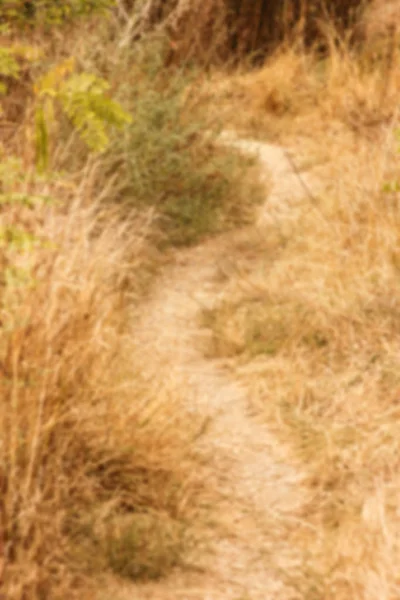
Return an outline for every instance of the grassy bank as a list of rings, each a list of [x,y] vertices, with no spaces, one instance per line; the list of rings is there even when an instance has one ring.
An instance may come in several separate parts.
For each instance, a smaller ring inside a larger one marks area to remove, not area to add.
[[[400,222],[398,182],[397,101],[400,83],[397,75],[398,53],[368,61],[365,54],[334,50],[323,62],[309,54],[283,48],[278,57],[256,72],[222,80],[218,93],[225,99],[226,114],[238,114],[237,126],[249,131],[258,123],[258,130],[289,145],[300,174],[313,168],[311,178],[319,184],[311,187],[289,219],[277,216],[256,233],[232,243],[230,275],[220,272],[224,292],[218,306],[204,315],[205,324],[213,333],[209,354],[221,358],[248,390],[258,417],[267,422],[297,459],[301,459],[306,475],[307,502],[301,522],[286,524],[286,543],[302,550],[303,562],[295,566],[282,565],[277,555],[276,563],[302,599],[395,598],[399,592],[397,536],[400,526],[396,501],[399,412],[398,311],[399,307],[398,254]],[[239,114],[237,107],[251,97],[254,101],[249,112]],[[389,68],[383,76],[382,63]]]
[[[206,135],[201,120],[190,121],[191,98],[185,95],[189,75],[179,71],[164,73],[162,45],[155,41],[132,50],[119,48],[120,24],[109,12],[75,21],[75,14],[55,15],[47,22],[45,4],[39,24],[10,20],[10,31],[4,31],[2,78],[4,83],[1,168],[0,231],[0,490],[0,578],[2,591],[9,600],[91,597],[102,573],[134,579],[161,577],[183,560],[192,544],[192,531],[203,484],[191,450],[191,440],[198,435],[202,423],[187,417],[180,393],[154,388],[137,367],[132,307],[139,305],[164,259],[159,251],[195,242],[249,217],[251,206],[240,178],[246,165],[212,143],[219,131]]]

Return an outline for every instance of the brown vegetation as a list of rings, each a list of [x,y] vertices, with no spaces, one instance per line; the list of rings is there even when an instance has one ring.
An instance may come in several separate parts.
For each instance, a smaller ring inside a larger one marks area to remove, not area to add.
[[[67,197],[61,188],[52,188],[52,193],[62,200],[62,206],[2,212],[5,221],[9,224],[29,223],[35,233],[34,247],[19,253],[18,266],[5,271],[4,261],[9,260],[10,251],[2,250],[3,270],[1,324],[1,405],[0,409],[2,498],[3,588],[7,598],[72,597],[74,587],[78,598],[83,596],[80,584],[95,573],[110,569],[130,577],[158,576],[179,558],[185,534],[185,516],[180,507],[180,489],[189,473],[185,464],[184,448],[192,434],[177,424],[183,414],[177,397],[148,424],[147,419],[160,402],[136,370],[131,328],[127,316],[145,260],[146,221],[134,215],[123,220],[110,210],[99,213],[94,199],[90,195],[90,180],[94,173],[91,168],[77,186],[73,186]]]
[[[298,568],[288,567],[285,574],[301,598],[364,599],[396,598],[399,594],[398,551],[399,522],[396,495],[398,484],[398,324],[399,295],[397,250],[399,242],[398,150],[396,140],[399,125],[398,100],[400,91],[398,43],[378,30],[371,39],[385,42],[382,50],[371,59],[371,46],[360,52],[333,46],[323,62],[312,53],[284,48],[257,71],[216,80],[206,91],[218,95],[230,126],[279,140],[287,146],[300,178],[305,182],[304,196],[290,211],[277,211],[259,227],[256,245],[254,233],[231,247],[231,268],[220,275],[225,289],[217,309],[206,312],[205,321],[214,334],[209,353],[220,358],[248,390],[255,412],[302,461],[307,474],[306,489],[310,499],[299,522],[286,524],[286,543],[303,551],[303,564]]]
[[[248,56],[259,62],[281,43],[296,40],[297,44],[309,46],[316,43],[322,49],[326,41],[324,30],[328,26],[334,29],[338,37],[360,38],[364,30],[360,20],[364,9],[369,3],[364,0],[289,0],[284,2],[272,0],[213,0],[190,2],[182,0],[165,4],[159,0],[150,0],[144,4],[139,20],[135,22],[133,39],[152,30],[163,30],[173,39],[169,61],[174,62],[196,61],[207,65],[224,62],[235,62]]]
[[[399,230],[398,160],[393,133],[398,126],[399,58],[397,34],[391,23],[397,3],[385,4],[386,18],[373,26],[374,5],[362,29],[369,43],[353,48],[344,40],[340,26],[347,27],[359,2],[335,3],[330,27],[323,3],[259,3],[202,3],[200,16],[191,9],[189,20],[169,21],[172,45],[169,61],[198,59],[205,64],[265,49],[285,37],[285,42],[256,70],[201,72],[189,81],[177,68],[164,72],[165,49],[150,35],[130,50],[125,43],[131,27],[101,20],[68,26],[68,38],[29,30],[30,43],[42,49],[47,61],[59,64],[73,51],[82,70],[91,70],[110,79],[112,92],[134,116],[133,123],[112,137],[108,151],[96,159],[86,150],[65,118],[52,144],[49,172],[37,172],[33,142],[34,95],[31,84],[48,66],[39,61],[10,84],[4,100],[1,167],[0,229],[0,581],[7,600],[92,597],[102,572],[136,580],[161,577],[181,562],[190,542],[204,480],[191,443],[202,430],[203,421],[188,414],[177,382],[149,381],[141,366],[132,307],[143,302],[160,263],[159,248],[196,243],[225,228],[248,223],[254,202],[239,164],[213,143],[221,125],[292,146],[298,173],[311,167],[326,187],[323,193],[308,193],[288,220],[268,221],[260,235],[232,243],[230,260],[239,268],[221,274],[219,284],[225,289],[218,306],[204,316],[213,336],[209,353],[224,359],[247,389],[259,416],[304,465],[309,502],[295,528],[290,519],[279,524],[279,544],[299,548],[304,565],[285,574],[302,599],[394,598],[399,596],[398,443]],[[328,51],[323,57],[311,43],[317,31]],[[154,18],[158,23],[170,18],[164,11]],[[201,134],[218,124],[209,137]]]
[[[191,440],[200,433],[203,418],[189,419],[178,390],[170,391],[147,380],[139,365],[140,352],[135,342],[134,307],[144,298],[158,269],[168,257],[161,258],[158,247],[193,242],[243,217],[242,203],[234,204],[244,190],[231,196],[228,192],[239,176],[238,160],[201,138],[201,125],[184,119],[186,79],[182,74],[164,79],[162,48],[156,45],[135,49],[135,63],[130,52],[116,48],[115,36],[122,34],[117,23],[95,20],[69,26],[67,41],[57,29],[45,35],[33,30],[30,41],[35,60],[27,76],[18,73],[5,91],[3,143],[0,165],[1,192],[0,209],[0,583],[7,600],[93,597],[92,583],[98,586],[102,574],[113,573],[128,579],[159,578],[182,561],[191,539],[202,481],[192,453]],[[51,70],[56,94],[58,74],[65,71],[65,60],[73,49],[79,70],[109,76],[114,95],[136,116],[131,125],[127,123],[122,134],[111,130],[109,147],[99,156],[88,151],[70,121],[56,109],[49,117],[48,163],[40,170],[35,162],[35,111],[39,76]],[[3,63],[13,65],[8,50],[18,43],[19,32],[11,34]],[[202,222],[196,221],[201,207]]]

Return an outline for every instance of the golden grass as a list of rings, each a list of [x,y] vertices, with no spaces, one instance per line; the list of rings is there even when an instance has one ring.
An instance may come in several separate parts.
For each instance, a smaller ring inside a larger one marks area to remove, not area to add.
[[[90,194],[93,169],[85,170],[78,182],[38,183],[29,193],[53,195],[54,203],[32,208],[10,206],[2,209],[2,226],[20,226],[35,233],[35,243],[17,251],[3,242],[0,255],[4,271],[9,268],[1,286],[0,404],[1,558],[2,588],[7,599],[71,597],[83,597],[82,586],[108,569],[126,577],[158,577],[179,561],[186,546],[188,517],[195,506],[190,500],[197,486],[186,450],[197,429],[180,423],[186,418],[178,396],[163,398],[163,390],[153,391],[135,367],[131,305],[140,292],[137,288],[146,258],[148,223],[136,213],[122,219],[116,211],[102,209]]]
[[[2,193],[0,215],[0,583],[7,600],[94,597],[103,573],[134,580],[159,578],[188,557],[196,524],[199,494],[203,487],[201,471],[192,452],[192,440],[201,433],[202,421],[187,415],[180,393],[173,382],[152,384],[141,370],[142,351],[135,341],[134,307],[144,300],[158,267],[169,257],[161,257],[156,247],[168,237],[168,224],[161,217],[160,196],[168,188],[172,207],[183,197],[184,205],[175,210],[180,237],[186,242],[236,223],[251,211],[245,183],[240,179],[242,161],[202,139],[201,125],[188,122],[184,96],[186,78],[179,72],[165,82],[157,45],[139,49],[140,59],[132,69],[131,54],[114,43],[119,29],[98,19],[68,29],[67,41],[56,33],[44,39],[35,31],[29,43],[42,49],[41,60],[28,68],[21,85],[10,85],[5,107],[7,123],[1,138],[19,162],[2,152],[0,170]],[[51,139],[51,167],[45,175],[36,173],[32,129],[31,85],[39,73],[69,56],[72,50],[80,68],[109,78],[115,94],[135,116],[133,129],[117,133],[104,156],[92,158],[66,120],[61,123],[58,139]],[[143,163],[135,172],[135,158]],[[182,219],[178,209],[188,208]],[[194,193],[198,200],[191,211]]]
[[[233,243],[229,273],[220,272],[224,292],[216,309],[205,313],[205,323],[214,331],[209,353],[223,359],[249,391],[255,410],[304,463],[308,496],[301,524],[287,523],[286,542],[303,550],[304,564],[283,574],[302,598],[323,600],[397,598],[400,592],[398,565],[400,557],[398,496],[399,476],[399,324],[400,298],[399,273],[400,223],[399,192],[382,190],[387,182],[398,179],[398,154],[395,134],[399,85],[396,66],[384,81],[379,64],[361,68],[361,58],[334,52],[323,64],[289,49],[258,71],[224,80],[218,93],[224,88],[227,114],[238,115],[236,123],[247,131],[257,124],[266,132],[288,143],[306,169],[312,166],[324,189],[313,199],[307,196],[289,221],[281,217]],[[245,106],[248,99],[251,108],[239,115],[238,106]],[[322,78],[317,69],[325,70]]]
[[[396,29],[389,29],[389,33],[381,36],[381,30],[371,35],[358,50],[349,48],[347,43],[336,35],[334,31],[326,27],[324,33],[329,52],[321,57],[317,50],[306,50],[298,43],[278,48],[261,68],[249,70],[246,64],[229,74],[215,70],[198,88],[198,94],[209,107],[209,117],[211,121],[216,114],[213,107],[218,107],[218,119],[223,119],[227,127],[234,129],[243,134],[277,141],[304,134],[309,137],[324,133],[327,126],[340,128],[351,134],[374,137],[381,126],[387,125],[397,109],[400,86],[399,67],[399,35]]]
[[[209,110],[212,124],[222,116],[231,127],[276,139],[302,140],[302,153],[310,163],[327,163],[320,172],[332,182],[315,204],[305,201],[294,222],[269,225],[256,245],[254,238],[231,249],[239,275],[227,278],[224,300],[207,318],[215,331],[212,353],[233,359],[238,376],[246,383],[259,412],[305,462],[311,501],[297,530],[287,524],[287,542],[304,549],[304,567],[285,573],[304,599],[391,598],[399,596],[397,482],[399,374],[397,338],[400,307],[399,272],[400,261],[398,192],[381,193],[382,184],[398,173],[391,128],[396,116],[399,87],[397,49],[385,38],[382,52],[374,59],[334,49],[324,61],[293,49],[283,49],[257,71],[229,76],[214,73],[208,82],[197,79],[165,127],[176,126],[176,115],[196,114],[219,102],[218,118]],[[29,235],[16,252],[3,238],[0,247],[0,492],[0,581],[7,600],[93,597],[92,584],[103,571],[134,579],[160,577],[180,561],[188,546],[202,476],[189,451],[201,424],[189,420],[177,389],[153,387],[137,367],[131,306],[142,294],[153,252],[146,240],[158,238],[152,224],[159,205],[134,211],[124,203],[123,219],[113,203],[129,190],[127,171],[118,163],[138,150],[129,145],[116,157],[91,162],[68,129],[54,151],[54,165],[75,173],[70,177],[37,178],[32,169],[32,151],[24,136],[13,138],[27,175],[10,191],[55,198],[54,202],[32,206],[1,205],[1,226],[22,227]],[[119,99],[136,102],[131,86],[145,87],[154,67],[151,54],[132,69],[132,55],[116,47],[112,35],[99,45],[105,30],[90,23],[71,31],[68,44],[49,38],[45,49],[59,61],[73,49],[81,67],[110,77]],[[208,191],[221,182],[238,181],[237,176],[207,169],[207,155],[216,149],[200,140],[197,150]],[[236,225],[249,212],[243,183],[228,200],[226,222]],[[8,126],[24,128],[24,121],[13,117],[11,97]],[[190,146],[201,138],[199,129],[183,140]],[[152,178],[145,180],[150,198]],[[179,183],[179,168],[172,178]]]

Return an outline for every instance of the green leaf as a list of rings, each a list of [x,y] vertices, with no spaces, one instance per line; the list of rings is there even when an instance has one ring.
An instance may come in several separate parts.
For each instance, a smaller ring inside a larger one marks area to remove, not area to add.
[[[0,47],[0,75],[15,78],[19,76],[20,71],[20,67],[18,63],[13,54],[12,49]]]
[[[400,191],[400,183],[396,181],[392,181],[390,182],[386,182],[383,186],[382,191],[386,193],[396,193]]]
[[[39,171],[43,171],[47,168],[49,160],[49,141],[48,130],[43,105],[39,105],[36,110],[35,119],[35,135],[36,157],[36,163]]]
[[[3,159],[0,163],[0,180],[2,185],[2,189],[5,194],[7,189],[11,187],[16,183],[24,181],[25,177],[25,173],[23,169],[22,161],[19,157],[11,156]]]
[[[37,243],[39,241],[37,237],[21,228],[10,226],[3,227],[0,227],[0,248],[6,248],[19,251],[30,251]]]
[[[18,268],[14,266],[10,266],[5,269],[5,282],[8,288],[18,288],[30,286],[33,286],[35,282],[29,269]]]
[[[29,207],[27,208],[32,208],[37,205],[52,203],[52,198],[44,196],[39,196],[31,195],[23,193],[11,193],[9,194],[0,194],[0,205],[19,205]]]
[[[105,93],[109,88],[108,82],[91,74],[83,73],[70,76],[60,89],[60,99],[65,112],[79,133],[81,137],[91,150],[100,152],[105,150],[109,141],[107,130],[108,126],[120,127],[131,122],[131,117],[118,103],[107,97]]]

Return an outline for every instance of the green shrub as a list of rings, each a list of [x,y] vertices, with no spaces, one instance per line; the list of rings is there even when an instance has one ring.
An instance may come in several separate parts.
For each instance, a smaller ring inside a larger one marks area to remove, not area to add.
[[[115,518],[108,523],[104,549],[107,562],[113,572],[123,577],[135,580],[143,578],[150,579],[156,579],[164,575],[182,560],[182,551],[186,549],[187,543],[185,539],[184,526],[176,520],[166,519],[164,515],[147,513],[142,514],[138,513],[123,517]]]
[[[105,150],[109,141],[107,129],[111,126],[120,128],[131,121],[130,115],[123,110],[121,106],[106,95],[110,87],[107,81],[89,73],[75,73],[75,60],[69,59],[63,63],[57,65],[43,76],[35,85],[36,99],[36,109],[35,116],[37,164],[42,169],[47,167],[49,150],[49,138],[50,130],[54,130],[57,124],[56,113],[57,108],[61,109],[81,138],[90,150],[100,152]]]
[[[192,110],[191,103],[187,99],[188,92],[197,74],[163,69],[162,49],[154,45],[147,49],[130,74],[133,83],[120,87],[121,103],[131,107],[132,121],[110,149],[110,176],[115,174],[117,168],[123,174],[125,183],[119,198],[120,202],[142,207],[155,207],[163,236],[163,244],[184,245],[196,243],[205,236],[245,222],[250,213],[249,207],[258,196],[247,193],[245,197],[240,182],[244,180],[249,161],[217,145],[218,128],[211,128],[197,110]]]
[[[71,19],[110,8],[114,4],[113,0],[29,0],[0,0],[0,22],[9,24],[22,25],[30,24],[33,25],[37,24],[56,25]]]

